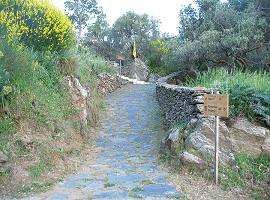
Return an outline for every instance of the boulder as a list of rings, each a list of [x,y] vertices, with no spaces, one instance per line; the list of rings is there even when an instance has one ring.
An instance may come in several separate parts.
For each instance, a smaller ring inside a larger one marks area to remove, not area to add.
[[[212,118],[206,118],[201,120],[197,127],[189,134],[186,140],[186,145],[188,148],[196,150],[199,154],[204,155],[207,157],[210,155],[213,157],[215,153],[215,138],[214,119]],[[219,147],[220,161],[224,164],[229,163],[234,161],[234,158],[231,144],[227,137],[228,137],[229,133],[229,131],[227,127],[224,122],[220,122],[220,135],[219,139],[220,143]]]
[[[246,119],[238,119],[232,126],[230,129],[230,134],[229,138],[233,147],[234,152],[244,152],[250,155],[257,157],[262,153],[262,147],[267,150],[267,147],[268,139],[265,144],[266,137],[270,135],[270,130],[260,126],[255,125],[250,122]]]
[[[183,151],[180,155],[180,160],[183,165],[194,165],[198,167],[200,169],[205,169],[207,167],[207,163],[203,160],[196,156],[186,151]]]
[[[131,68],[129,77],[132,78],[134,78],[140,81],[147,81],[148,75],[148,71],[147,67],[144,62],[140,59],[139,58],[135,58],[134,62],[130,68]]]
[[[165,144],[168,149],[174,154],[176,153],[176,149],[178,145],[179,145],[181,141],[180,140],[180,133],[179,135],[180,129],[178,128],[174,128],[170,130],[166,139],[165,140]]]
[[[260,126],[255,125],[250,122],[246,119],[237,119],[231,127],[227,127],[224,121],[220,121],[220,132],[219,143],[220,159],[222,163],[230,163],[234,161],[234,154],[243,152],[255,157],[257,157],[262,153],[270,156],[270,130]],[[214,156],[215,148],[215,135],[214,118],[208,117],[210,118],[204,118],[200,120],[196,128],[192,131],[191,131],[186,140],[186,146],[197,151],[202,155],[209,155]]]
[[[200,119],[195,118],[190,121],[184,129],[175,128],[170,130],[168,135],[164,142],[165,146],[169,149],[172,154],[178,154],[177,149],[179,145],[185,148],[185,150],[179,154],[181,163],[192,163],[200,166],[201,161],[210,162],[214,161],[215,149],[215,128],[214,117],[209,117]],[[256,158],[263,153],[264,154],[270,157],[270,130],[266,128],[253,124],[247,120],[239,118],[229,128],[224,121],[220,120],[219,147],[219,159],[222,164],[233,164],[235,159],[234,155],[243,152]]]
[[[68,78],[69,87],[72,95],[73,103],[79,110],[80,123],[81,129],[80,133],[83,137],[85,136],[85,132],[87,125],[87,114],[88,116],[87,109],[87,104],[88,106],[87,100],[90,95],[90,93],[87,88],[83,87],[80,82],[78,78],[71,76]]]

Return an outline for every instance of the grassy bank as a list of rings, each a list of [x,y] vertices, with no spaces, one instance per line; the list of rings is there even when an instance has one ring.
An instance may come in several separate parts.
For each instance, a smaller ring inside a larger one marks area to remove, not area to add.
[[[96,87],[97,75],[102,72],[112,72],[110,67],[100,58],[96,57],[86,50],[81,48],[71,50],[67,52],[60,54],[49,52],[36,52],[16,42],[10,43],[3,39],[0,43],[0,48],[1,56],[0,61],[1,73],[0,82],[1,86],[0,133],[0,151],[4,153],[7,157],[6,165],[0,166],[0,195],[21,195],[33,192],[37,192],[46,190],[67,173],[72,171],[77,168],[85,154],[89,156],[88,159],[92,159],[88,154],[92,147],[94,136],[89,126],[88,136],[86,139],[81,137],[80,132],[80,121],[78,108],[74,105],[71,92],[68,87],[68,82],[66,77],[70,75],[78,77],[84,86],[89,88],[91,95],[88,104],[90,108],[91,116],[90,123],[94,126],[98,121],[100,113],[104,106],[102,97],[98,93]]]
[[[99,114],[104,107],[103,100],[97,90],[97,80],[100,73],[106,72],[113,73],[111,67],[101,58],[95,55],[87,49],[75,44],[76,39],[75,28],[68,16],[47,1],[31,0],[27,1],[20,0],[16,1],[0,1],[0,108],[0,155],[1,159],[0,166],[0,197],[6,196],[21,196],[28,193],[46,190],[68,173],[77,169],[81,162],[91,161],[94,157],[93,144],[94,136],[92,129],[99,121]],[[77,78],[90,94],[86,106],[77,89],[71,89],[69,83]],[[89,113],[88,122],[89,126],[85,127],[81,120],[82,103]],[[82,134],[82,126],[86,134]]]

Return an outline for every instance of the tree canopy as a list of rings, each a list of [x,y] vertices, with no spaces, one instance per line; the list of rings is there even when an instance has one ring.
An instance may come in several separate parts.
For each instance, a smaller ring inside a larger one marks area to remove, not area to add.
[[[79,38],[81,38],[83,29],[88,26],[90,21],[95,19],[95,18],[100,12],[100,8],[98,8],[96,0],[68,0],[64,2],[65,6],[65,10],[67,14],[70,18],[76,27],[78,31]]]
[[[118,54],[123,54],[127,59],[131,58],[131,51],[135,40],[140,56],[145,57],[149,54],[149,50],[151,42],[159,37],[159,21],[154,19],[148,15],[144,14],[140,15],[133,12],[128,12],[123,15],[119,17],[110,28],[106,20],[106,15],[104,14],[99,15],[94,23],[90,26],[88,26],[88,32],[84,41],[101,54],[109,58],[113,59]]]
[[[243,1],[241,0],[231,0],[227,3],[223,3],[218,0],[197,0],[197,8],[188,5],[180,11],[179,38],[176,45],[175,41],[170,44],[170,48],[174,50],[172,55],[171,64],[181,67],[215,67],[221,66],[230,68],[234,68],[238,67],[243,69],[252,68],[266,68],[269,64],[269,54],[268,50],[269,44],[265,38],[268,28],[267,21],[261,10],[261,4],[254,0]]]

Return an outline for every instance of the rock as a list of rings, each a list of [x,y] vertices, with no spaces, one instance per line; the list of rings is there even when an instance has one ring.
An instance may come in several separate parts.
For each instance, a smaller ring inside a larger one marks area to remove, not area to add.
[[[188,123],[186,127],[186,131],[193,129],[197,127],[198,123],[200,123],[200,120],[197,118],[192,118],[189,123]]]
[[[254,125],[245,119],[238,119],[229,129],[223,121],[220,122],[220,132],[219,143],[220,159],[223,164],[230,163],[234,161],[234,153],[240,153],[244,152],[257,158],[263,151],[266,155],[270,155],[270,139],[268,138],[270,135],[270,131],[266,128]],[[214,118],[209,117],[202,119],[198,122],[198,126],[189,134],[186,140],[186,145],[188,148],[196,150],[199,153],[203,155],[209,155],[214,156],[215,148]]]
[[[207,167],[207,163],[203,160],[196,156],[186,151],[185,151],[181,153],[180,156],[181,163],[184,165],[195,165],[200,169],[205,169]]]
[[[246,119],[238,119],[232,126],[230,130],[230,136],[229,138],[232,144],[233,148],[234,151],[239,152],[244,152],[253,156],[257,157],[261,154],[262,150],[262,146],[264,143],[266,139],[266,137],[270,135],[270,130],[267,129],[253,124]],[[267,148],[267,145],[264,145],[264,148]]]
[[[195,88],[182,87],[178,85],[174,85],[182,82],[182,78],[185,79],[183,72],[176,72],[165,77],[161,77],[156,83],[156,96],[162,112],[163,112],[165,117],[164,121],[166,127],[171,128],[174,124],[185,121],[185,122],[189,122],[184,133],[184,137],[178,134],[178,138],[175,133],[171,132],[169,136],[166,138],[165,143],[174,154],[177,145],[182,145],[187,148],[188,151],[193,152],[193,150],[197,151],[196,155],[202,155],[201,159],[208,158],[207,154],[213,158],[215,150],[215,136],[214,117],[203,117],[203,96],[211,92],[209,89],[201,87]],[[270,135],[270,130],[253,124],[244,119],[238,119],[234,124],[227,127],[226,123],[221,120],[220,125],[220,145],[219,149],[220,153],[220,159],[222,163],[230,163],[234,161],[234,153],[246,153],[255,157],[259,156],[262,152],[269,155],[269,139],[265,139]],[[191,123],[192,119],[196,122]],[[178,144],[182,142],[183,144]]]
[[[131,67],[132,69],[130,73],[130,78],[134,78],[140,81],[147,81],[148,75],[148,71],[147,67],[143,61],[138,58],[135,58],[134,62],[132,67]]]
[[[205,118],[207,119],[202,119],[198,125],[188,136],[186,140],[186,143],[187,147],[195,150],[199,153],[206,156],[206,157],[210,155],[213,157],[215,153],[215,140],[214,123],[214,119],[212,118]],[[220,143],[219,149],[220,153],[220,161],[224,164],[230,163],[234,161],[234,158],[231,144],[227,137],[229,135],[229,131],[227,127],[224,122],[221,122],[220,125],[220,139],[219,137]]]
[[[157,81],[160,77],[158,74],[150,74],[148,81],[148,82],[152,83],[156,83]]]
[[[76,87],[79,91],[82,97],[83,96],[85,98],[89,97],[88,96],[88,92],[87,89],[82,86],[80,82],[77,78],[74,79]]]
[[[165,144],[168,149],[174,154],[176,153],[176,149],[177,147],[180,143],[180,139],[179,135],[180,129],[178,128],[174,128],[169,131],[168,136],[165,140]]]
[[[195,87],[193,88],[194,92],[193,96],[195,97],[196,96],[201,96],[205,94],[206,93],[210,93],[210,90],[208,88],[204,87]]]
[[[90,92],[88,92],[87,88],[83,87],[78,79],[72,76],[68,77],[68,78],[70,90],[72,94],[73,103],[79,110],[80,126],[85,128],[87,126],[88,122],[87,118],[88,114],[87,109],[88,105],[87,100],[90,95]],[[85,136],[84,131],[86,131],[81,129],[80,133],[82,136],[83,137]]]
[[[203,104],[204,102],[204,98],[201,94],[201,96],[195,96],[193,99],[193,103],[196,104]]]
[[[262,146],[261,147],[262,153],[270,158],[270,135],[268,135],[268,138],[267,136]]]
[[[173,85],[180,80],[179,78],[184,74],[180,72],[176,72],[165,77],[160,78],[156,83],[156,89],[157,99],[159,103],[160,107],[162,111],[166,116],[165,121],[165,126],[170,127],[174,124],[180,121],[185,121],[189,122],[192,118],[197,118],[199,119],[203,117],[201,114],[203,110],[203,95],[209,92],[204,88],[198,88],[194,89],[194,88],[183,87],[178,85]]]
[[[0,152],[0,166],[7,162],[8,161],[8,157],[1,151]]]
[[[202,104],[197,104],[196,106],[196,110],[197,109],[199,113],[204,113],[204,105]]]

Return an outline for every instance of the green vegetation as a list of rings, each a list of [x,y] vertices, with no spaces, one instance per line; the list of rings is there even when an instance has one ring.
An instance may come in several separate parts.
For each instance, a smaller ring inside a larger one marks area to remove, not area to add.
[[[65,3],[65,7],[67,11],[67,13],[69,17],[77,28],[79,34],[79,38],[81,38],[83,29],[88,25],[90,20],[92,19],[101,12],[100,9],[102,8],[98,8],[96,0],[67,0],[63,3]]]
[[[219,171],[219,182],[221,187],[226,191],[234,189],[235,190],[239,189],[243,192],[248,195],[253,199],[260,200],[268,200],[270,196],[269,183],[268,183],[270,176],[270,171],[269,173],[270,165],[270,159],[266,156],[262,155],[258,158],[255,158],[244,153],[235,156],[235,166],[234,168],[227,166],[220,166]],[[213,172],[208,169],[203,170],[198,168],[198,166],[193,165],[189,165],[186,170],[190,175],[194,175],[199,177],[203,177],[209,181],[209,182],[213,182],[214,180]]]
[[[167,38],[167,47],[173,51],[170,57],[164,56],[162,57],[169,66],[176,66],[180,69],[193,69],[201,71],[219,67],[224,67],[230,69],[253,69],[265,70],[269,69],[269,38],[270,32],[267,30],[269,26],[269,15],[266,13],[270,5],[269,1],[257,0],[250,0],[246,1],[232,0],[224,2],[217,0],[196,0],[196,7],[189,5],[180,10],[179,36],[176,38]]]
[[[151,73],[159,74],[160,76],[164,76],[173,72],[177,71],[178,69],[177,67],[167,66],[167,64],[164,58],[164,57],[168,57],[172,55],[172,49],[169,49],[167,46],[166,40],[164,39],[158,39],[151,42],[150,47],[151,54],[147,57],[147,64]]]
[[[151,49],[150,44],[154,41],[159,38],[159,21],[155,19],[147,14],[139,14],[129,11],[118,18],[110,28],[106,20],[106,15],[102,12],[96,17],[96,21],[92,24],[87,25],[88,31],[85,38],[83,38],[84,43],[95,52],[100,55],[106,58],[111,60],[115,60],[115,56],[120,54],[125,56],[126,62],[132,62],[132,50],[134,45],[134,41],[136,42],[138,54],[140,58],[146,61],[149,56],[151,56]]]
[[[37,50],[61,51],[68,48],[75,43],[75,28],[66,15],[65,16],[62,12],[46,1],[32,0],[27,1],[21,0],[5,0],[0,2],[0,24],[6,28],[8,35],[9,41],[13,40],[15,36],[18,37],[22,43]]]
[[[221,167],[221,183],[225,190],[230,189],[237,187],[240,187],[245,189],[249,189],[251,192],[251,196],[255,199],[266,200],[270,198],[270,192],[268,182],[270,178],[270,171],[269,173],[270,165],[270,159],[263,155],[258,158],[253,158],[250,156],[243,154],[236,156],[236,163],[237,169],[233,169],[226,167]]]
[[[221,88],[223,91],[223,93],[227,93],[230,95],[231,115],[233,117],[243,115],[254,121],[255,120],[262,122],[265,126],[270,126],[270,123],[268,117],[270,114],[270,86],[269,88],[270,80],[270,74],[266,72],[244,72],[239,70],[235,70],[229,71],[225,69],[214,69],[207,72],[200,73],[195,80],[188,80],[184,85],[192,87],[203,86],[209,88]]]
[[[64,173],[69,165],[67,157],[79,158],[88,141],[80,136],[81,126],[79,112],[68,85],[68,79],[76,77],[90,92],[91,96],[87,103],[87,109],[91,114],[88,119],[93,127],[99,122],[99,113],[104,107],[103,100],[97,90],[98,75],[104,72],[114,74],[115,72],[102,57],[114,60],[116,55],[121,54],[125,56],[128,62],[132,60],[131,54],[135,40],[139,57],[149,65],[150,72],[164,75],[184,68],[201,71],[195,80],[188,80],[185,84],[189,86],[222,87],[224,93],[230,94],[232,116],[245,116],[252,120],[255,119],[269,127],[270,104],[269,45],[269,31],[270,17],[264,8],[270,6],[267,0],[250,0],[246,1],[232,0],[224,2],[217,0],[196,0],[196,8],[189,5],[182,9],[180,13],[179,36],[171,37],[166,34],[161,36],[159,30],[159,21],[146,14],[139,15],[133,12],[123,14],[110,28],[106,20],[106,16],[95,0],[70,0],[65,2],[68,17],[46,1],[32,0],[1,0],[0,5],[0,149],[8,158],[8,165],[0,168],[0,182],[1,188],[0,195],[13,194],[19,191],[25,193],[42,191],[53,185]],[[239,169],[223,168],[222,184],[227,189],[236,186],[252,188],[256,199],[264,198],[269,199],[269,191],[266,184],[269,173],[269,160],[263,156],[257,159],[240,154],[236,160]],[[21,167],[21,179],[16,179],[16,185],[12,185],[14,172],[17,166]],[[185,124],[179,124],[181,128],[181,141],[185,140]],[[176,154],[187,148],[180,144],[176,149]],[[163,159],[169,160],[176,155],[164,154]],[[76,38],[75,28],[76,26],[80,41],[75,45]],[[104,187],[113,187],[113,183],[106,183]],[[83,36],[83,31],[87,28],[88,32]],[[145,181],[144,185],[152,183]]]
[[[145,190],[141,187],[135,187],[134,189],[133,187],[131,191],[134,192],[140,192]]]
[[[270,90],[269,83],[270,85],[270,77],[269,73],[265,72],[252,72],[246,71],[246,72],[239,70],[234,70],[230,71],[226,69],[223,68],[219,69],[215,69],[200,73],[195,80],[189,80],[184,84],[191,87],[203,86],[209,88],[221,87],[226,93],[230,88],[233,88],[237,86],[242,87],[246,87],[262,92],[269,92]]]
[[[240,70],[214,69],[199,74],[195,80],[189,80],[184,84],[187,86],[194,87],[203,86],[209,88],[222,88],[222,93],[230,95],[230,105],[231,117],[244,116],[255,122],[258,122],[270,128],[269,115],[270,117],[270,86],[269,88],[270,80],[270,75],[268,72],[256,71],[253,72]],[[234,165],[238,167],[224,166],[221,167],[221,185],[227,190],[234,188],[240,188],[245,191],[245,190],[255,199],[269,199],[270,195],[268,182],[270,177],[270,161],[267,156],[261,155],[258,159],[243,153],[235,156],[236,158]],[[200,172],[194,168],[189,170],[193,173],[212,179],[212,174],[208,172]]]

